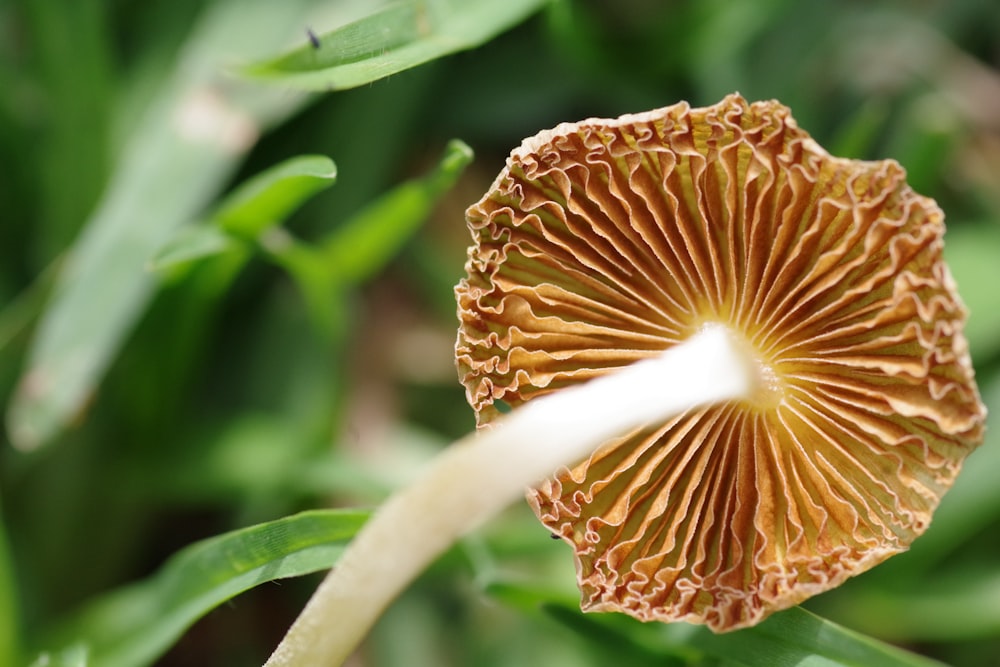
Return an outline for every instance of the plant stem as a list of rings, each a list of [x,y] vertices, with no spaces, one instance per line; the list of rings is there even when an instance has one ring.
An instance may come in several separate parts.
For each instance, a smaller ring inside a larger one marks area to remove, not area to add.
[[[264,667],[331,667],[342,664],[395,596],[434,559],[461,536],[524,495],[525,489],[563,466],[579,462],[606,441],[639,426],[664,419],[700,405],[747,396],[755,384],[752,362],[721,326],[708,326],[701,332],[660,355],[582,384],[531,401],[501,420],[494,428],[465,437],[439,455],[417,482],[390,497],[353,540]]]

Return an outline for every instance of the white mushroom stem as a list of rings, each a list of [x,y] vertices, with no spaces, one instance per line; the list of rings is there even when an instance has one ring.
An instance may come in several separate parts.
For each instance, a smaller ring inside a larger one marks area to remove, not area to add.
[[[492,429],[463,438],[437,457],[417,482],[391,496],[358,533],[267,662],[265,667],[332,667],[343,663],[385,608],[412,579],[460,537],[523,496],[526,488],[552,474],[560,467],[578,463],[606,441],[645,424],[666,419],[696,406],[749,396],[755,385],[754,362],[722,326],[711,326],[660,355],[580,385],[533,400],[506,416]]]

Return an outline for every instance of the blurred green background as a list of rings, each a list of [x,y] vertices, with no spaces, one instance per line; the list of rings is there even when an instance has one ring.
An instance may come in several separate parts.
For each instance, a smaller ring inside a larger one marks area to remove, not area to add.
[[[967,331],[984,401],[1000,413],[1000,7],[996,0],[925,0],[921,2],[486,0],[387,3],[359,0],[41,0],[0,2],[0,392],[7,425],[0,437],[0,665],[28,664],[44,649],[55,664],[254,665],[264,661],[315,587],[317,575],[264,584],[219,606],[184,632],[150,622],[131,635],[148,654],[110,660],[93,647],[128,628],[130,610],[160,599],[146,589],[88,616],[122,586],[152,576],[170,555],[198,540],[316,507],[373,507],[439,449],[474,426],[453,368],[454,285],[462,275],[468,238],[462,211],[483,193],[520,139],[563,121],[646,110],[684,100],[704,106],[737,89],[748,99],[778,98],[832,154],[900,160],[915,190],[935,198],[948,215],[947,256],[971,315]],[[387,613],[363,649],[356,665],[566,665],[865,664],[835,657],[820,635],[752,664],[752,641],[727,651],[682,627],[662,629],[574,612],[571,558],[522,505],[467,539],[436,564]],[[1000,666],[1000,438],[991,429],[923,538],[907,553],[804,605],[826,619],[950,664]],[[247,73],[246,64],[284,53],[290,55]]]

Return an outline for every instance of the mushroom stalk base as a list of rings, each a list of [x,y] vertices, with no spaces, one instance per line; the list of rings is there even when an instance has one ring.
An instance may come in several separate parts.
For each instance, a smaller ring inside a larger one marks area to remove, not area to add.
[[[465,437],[438,456],[417,482],[390,497],[356,536],[279,645],[264,667],[332,667],[343,663],[388,604],[428,564],[464,534],[523,496],[526,488],[552,474],[560,467],[575,464],[608,440],[649,422],[662,420],[703,404],[749,397],[755,388],[754,363],[721,325],[710,325],[694,336],[659,355],[597,379],[531,401],[496,423],[491,429]]]

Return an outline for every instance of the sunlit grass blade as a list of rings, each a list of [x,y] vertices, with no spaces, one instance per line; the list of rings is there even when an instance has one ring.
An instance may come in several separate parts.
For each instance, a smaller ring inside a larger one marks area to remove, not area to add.
[[[439,197],[452,187],[474,156],[470,147],[458,140],[452,140],[447,146],[441,160],[433,171],[424,177],[406,182],[381,197],[353,217],[323,241],[321,251],[342,283],[355,284],[364,281],[375,273],[411,239],[413,234],[428,217]]]
[[[392,3],[366,17],[325,34],[295,50],[268,61],[256,63],[245,68],[243,73],[306,89],[345,89],[366,84],[454,52],[475,47],[519,23],[542,7],[549,0],[508,0],[501,2],[490,0],[405,0]]]
[[[160,250],[151,262],[150,268],[155,270],[221,253],[244,241],[256,242],[261,234],[281,223],[311,197],[333,184],[336,177],[336,169],[333,161],[324,156],[299,156],[287,160],[248,179],[224,199],[207,221],[182,228]]]
[[[874,665],[882,667],[941,667],[940,663],[903,650],[826,620],[799,607],[794,607],[772,616],[757,626],[733,633],[716,635],[701,627],[695,629],[687,639],[690,644],[712,655],[739,663],[749,667],[792,667],[801,665],[867,667]]]
[[[274,260],[291,274],[305,297],[311,314],[323,329],[332,331],[339,316],[337,310],[344,290],[368,280],[386,265],[413,236],[430,214],[439,197],[453,186],[473,157],[471,149],[458,139],[448,144],[438,164],[428,175],[402,183],[377,199],[341,225],[315,246],[306,245],[279,229],[264,239],[266,246]]]
[[[231,532],[196,543],[177,553],[151,578],[98,599],[58,631],[51,647],[60,652],[60,637],[70,643],[85,642],[92,667],[131,667],[148,664],[173,644],[189,626],[210,610],[236,595],[264,582],[307,574],[329,568],[337,561],[342,550],[368,518],[368,512],[352,510],[316,510]]]
[[[279,223],[314,195],[333,184],[336,177],[336,166],[328,157],[317,155],[307,155],[291,158],[249,179],[227,197],[212,218],[225,232],[253,240],[269,227]]]
[[[622,614],[584,614],[579,611],[577,598],[562,591],[555,591],[536,585],[511,581],[498,580],[486,585],[487,594],[527,613],[542,613],[586,637],[599,637],[612,632],[645,651],[669,657],[687,659],[712,658],[743,667],[793,667],[807,664],[814,667],[940,667],[940,663],[900,649],[850,630],[796,607],[775,614],[757,626],[729,633],[715,634],[704,627],[680,623],[673,624],[643,623]]]
[[[243,54],[250,57],[283,44],[286,36],[300,27],[306,1],[279,3],[256,0],[252,2],[221,2],[208,5],[179,56],[180,66],[160,86],[144,116],[126,142],[100,205],[89,220],[65,264],[51,302],[40,322],[24,373],[7,414],[8,432],[16,445],[28,450],[51,440],[83,407],[156,288],[156,277],[147,271],[148,261],[179,226],[195,217],[210,202],[264,127],[301,106],[302,99],[286,90],[262,89],[238,82],[217,83],[219,71],[229,58]]]
[[[149,262],[148,267],[150,271],[159,271],[182,264],[218,255],[234,248],[235,240],[216,225],[202,223],[198,223],[181,228],[159,251]]]

